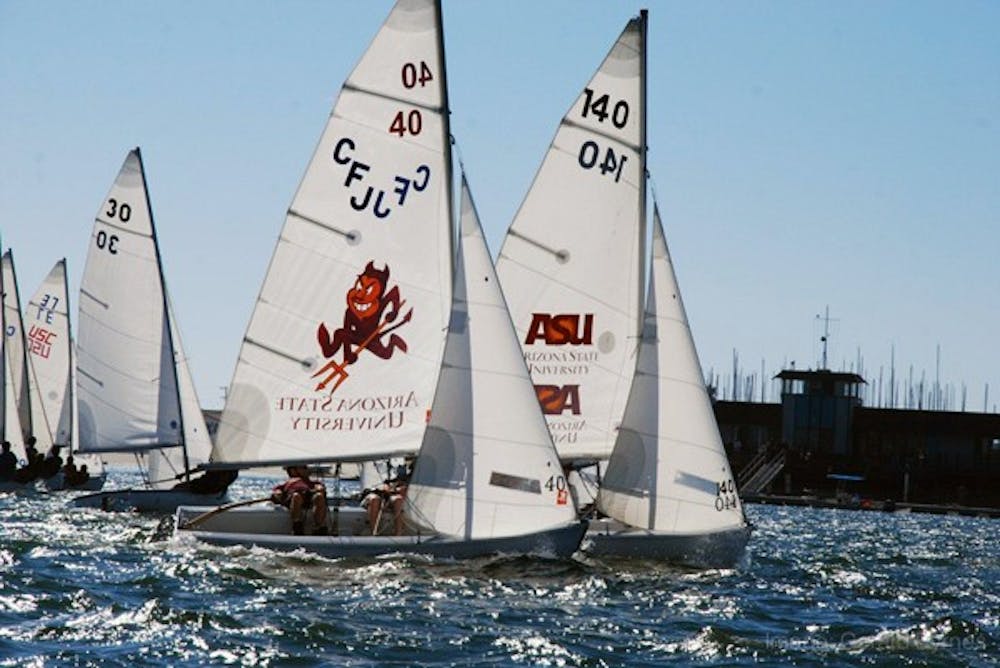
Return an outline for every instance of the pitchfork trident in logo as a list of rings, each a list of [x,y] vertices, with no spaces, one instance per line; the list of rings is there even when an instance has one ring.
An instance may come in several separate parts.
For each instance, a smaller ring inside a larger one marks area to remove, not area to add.
[[[380,323],[377,328],[362,341],[354,352],[353,356],[349,354],[350,343],[345,341],[343,361],[339,363],[333,358],[310,377],[315,378],[325,373],[328,374],[315,386],[317,391],[325,389],[336,377],[336,381],[330,392],[331,396],[336,390],[348,377],[347,367],[352,363],[349,358],[356,360],[358,355],[374,340],[391,332],[409,321],[412,315],[412,307],[400,322],[388,327],[387,326],[391,319],[387,318]],[[397,311],[402,309],[407,301],[403,300],[399,304]]]

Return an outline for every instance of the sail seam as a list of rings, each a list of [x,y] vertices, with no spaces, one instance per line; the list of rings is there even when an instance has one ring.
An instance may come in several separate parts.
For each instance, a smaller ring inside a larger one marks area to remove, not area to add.
[[[110,221],[104,220],[98,217],[99,218],[95,218],[95,222],[111,227],[118,231],[125,232],[150,239],[150,234],[138,231],[128,227],[126,227]]]
[[[408,105],[443,115],[443,109],[439,106],[434,106],[395,96],[369,89],[358,87],[348,82],[343,85],[342,89],[368,95],[375,97]]]
[[[570,119],[564,118],[561,125],[589,132],[620,144],[638,153],[640,152],[640,145],[626,141],[608,132],[593,128]]]

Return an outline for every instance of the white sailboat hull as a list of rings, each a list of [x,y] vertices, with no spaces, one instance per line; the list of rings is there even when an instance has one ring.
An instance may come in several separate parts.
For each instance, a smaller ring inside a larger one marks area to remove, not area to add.
[[[731,568],[738,562],[744,553],[751,531],[749,526],[701,533],[678,533],[646,530],[624,524],[611,518],[592,519],[580,549],[589,556],[649,559],[697,568]]]
[[[73,499],[72,503],[75,507],[96,508],[108,511],[129,511],[168,514],[174,513],[179,506],[199,504],[221,504],[228,500],[226,493],[205,495],[182,490],[171,490],[123,489],[84,495]]]
[[[303,550],[332,558],[360,558],[397,553],[413,553],[453,559],[463,559],[502,554],[529,554],[553,558],[568,558],[578,549],[586,529],[586,523],[574,522],[544,531],[500,538],[468,539],[436,533],[427,533],[397,536],[370,535],[365,511],[356,505],[330,511],[330,530],[340,535],[314,536],[292,535],[288,511],[280,506],[267,508],[239,508],[212,516],[191,529],[184,529],[185,523],[214,508],[208,507],[182,507],[177,509],[175,527],[177,536],[188,536],[206,543],[223,546],[256,546],[279,551]],[[311,526],[311,518],[307,518],[305,524]]]

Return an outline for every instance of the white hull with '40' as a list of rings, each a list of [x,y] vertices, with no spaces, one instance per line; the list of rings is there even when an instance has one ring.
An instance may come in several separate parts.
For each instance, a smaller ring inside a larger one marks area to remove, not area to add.
[[[359,507],[334,508],[327,529],[331,535],[293,536],[288,512],[281,508],[218,510],[180,508],[177,515],[178,533],[216,544],[251,544],[284,550],[302,548],[330,556],[367,556],[395,552],[415,552],[457,558],[497,553],[567,555],[576,550],[584,529],[566,492],[555,451],[541,415],[469,196],[463,195],[461,254],[452,258],[452,177],[440,3],[433,0],[400,0],[345,84],[290,209],[245,338],[212,459],[221,467],[366,461],[417,453],[404,511],[402,535],[380,536]],[[325,324],[342,312],[343,325]]]
[[[511,310],[536,389],[562,461],[578,466],[597,463],[597,474],[572,477],[582,502],[596,509],[583,547],[594,553],[640,556],[701,566],[731,563],[746,543],[746,525],[705,387],[683,308],[676,314],[654,300],[654,294],[681,304],[670,265],[662,235],[656,232],[648,301],[643,309],[646,256],[646,11],[631,20],[563,120],[533,184],[511,226],[498,259],[498,272],[511,301]],[[716,547],[703,550],[706,540]]]
[[[192,470],[208,461],[211,445],[184,354],[165,284],[140,150],[130,151],[111,189],[97,214],[80,290],[80,323],[77,358],[79,452],[92,454],[133,453],[144,482],[135,488],[108,491],[74,498],[74,505],[114,510],[131,510],[171,513],[181,504],[224,501],[225,489],[200,494],[183,488],[192,484]]]

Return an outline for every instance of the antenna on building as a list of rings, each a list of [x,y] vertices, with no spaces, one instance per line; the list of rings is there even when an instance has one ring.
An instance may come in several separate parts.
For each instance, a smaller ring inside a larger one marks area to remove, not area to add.
[[[822,343],[822,359],[820,369],[824,370],[828,369],[827,362],[827,350],[829,335],[829,326],[830,322],[829,311],[829,307],[827,304],[825,311],[825,316],[823,317],[824,325],[824,332],[820,340]],[[817,314],[816,318],[819,319],[820,315]]]

